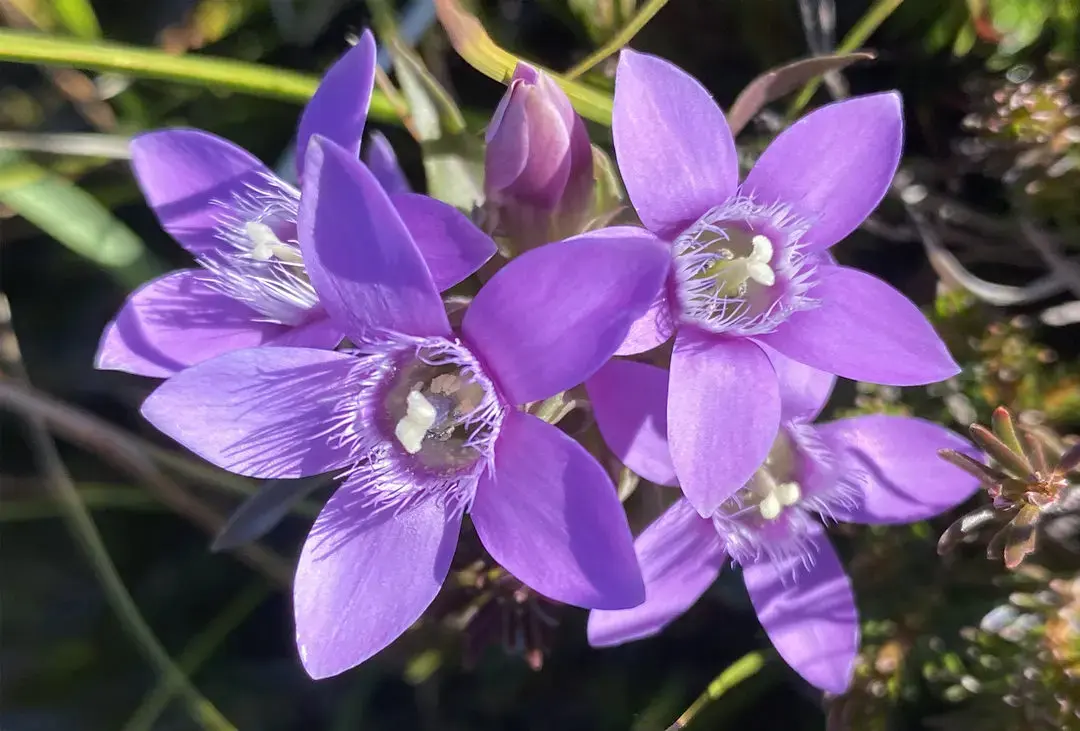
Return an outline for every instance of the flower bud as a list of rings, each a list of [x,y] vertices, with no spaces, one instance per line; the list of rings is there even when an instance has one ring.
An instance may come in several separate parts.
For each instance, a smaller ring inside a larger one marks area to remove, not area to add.
[[[523,63],[518,63],[507,91],[496,110],[487,133],[487,148],[485,160],[485,213],[490,231],[504,239],[509,249],[516,253],[582,232],[592,212],[593,194],[593,165],[592,150],[584,123],[573,109],[567,96],[550,77]]]

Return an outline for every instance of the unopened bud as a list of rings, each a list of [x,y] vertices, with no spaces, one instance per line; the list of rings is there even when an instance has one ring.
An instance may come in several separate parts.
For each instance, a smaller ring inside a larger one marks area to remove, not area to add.
[[[486,136],[485,179],[485,216],[493,233],[504,240],[508,249],[517,253],[582,232],[591,215],[594,194],[593,159],[591,147],[583,121],[573,109],[567,96],[550,77],[523,63],[519,63],[509,86],[494,115]]]

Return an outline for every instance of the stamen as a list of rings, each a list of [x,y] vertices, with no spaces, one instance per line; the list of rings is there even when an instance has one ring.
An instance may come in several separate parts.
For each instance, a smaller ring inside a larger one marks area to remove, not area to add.
[[[780,203],[762,206],[749,197],[739,195],[712,209],[679,235],[673,243],[678,299],[684,321],[715,333],[754,335],[771,332],[793,312],[818,306],[818,302],[806,296],[812,286],[814,260],[803,252],[800,240],[809,224],[791,214],[790,207]]]
[[[406,415],[395,425],[395,436],[409,454],[416,454],[422,448],[424,439],[437,419],[437,412],[435,408],[424,396],[420,391],[411,391],[406,400]]]
[[[801,500],[802,492],[798,482],[790,481],[779,484],[773,493],[777,498],[782,506],[788,507],[795,505]]]

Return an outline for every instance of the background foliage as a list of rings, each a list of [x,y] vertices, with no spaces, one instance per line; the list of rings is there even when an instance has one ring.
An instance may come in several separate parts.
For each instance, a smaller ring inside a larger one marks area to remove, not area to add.
[[[232,510],[259,486],[206,466],[156,437],[137,415],[150,381],[91,369],[98,334],[131,288],[186,261],[143,203],[124,160],[128,135],[164,125],[194,126],[226,136],[286,171],[297,114],[321,72],[363,26],[374,25],[387,52],[395,39],[395,84],[373,104],[372,123],[392,140],[414,186],[469,210],[477,199],[481,133],[514,53],[566,73],[568,92],[607,149],[613,62],[589,54],[624,44],[665,56],[701,79],[726,109],[760,72],[801,57],[872,47],[878,58],[826,74],[823,85],[769,101],[738,139],[747,164],[799,110],[848,94],[899,87],[907,105],[907,153],[892,194],[866,226],[837,248],[839,257],[888,280],[925,306],[965,370],[957,379],[925,389],[890,389],[843,382],[829,409],[835,413],[890,411],[928,417],[961,431],[1005,404],[1025,423],[1067,439],[1080,428],[1080,100],[1077,0],[558,0],[451,3],[479,17],[487,37],[466,23],[439,28],[431,1],[282,0],[0,0],[0,208],[0,427],[1,617],[0,725],[7,729],[432,729],[807,729],[1080,729],[1080,497],[1042,524],[1039,551],[1014,573],[985,557],[985,540],[938,557],[936,539],[957,515],[986,503],[981,495],[954,515],[902,528],[836,528],[864,618],[864,650],[856,688],[841,699],[822,699],[772,655],[734,573],[727,571],[699,604],[660,637],[601,652],[585,646],[584,612],[528,603],[476,586],[479,555],[461,551],[456,579],[427,618],[376,660],[333,680],[312,683],[296,661],[287,588],[294,556],[322,492],[299,504],[269,535],[234,552],[211,553],[207,547]],[[662,507],[662,493],[643,483],[626,501],[636,528]],[[607,202],[617,201],[618,187],[601,180]]]

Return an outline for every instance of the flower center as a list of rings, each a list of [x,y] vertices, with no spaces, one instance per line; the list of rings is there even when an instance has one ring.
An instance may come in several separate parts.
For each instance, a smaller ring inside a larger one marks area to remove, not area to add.
[[[299,192],[277,179],[267,179],[265,187],[251,187],[234,194],[230,200],[213,202],[219,209],[216,233],[222,247],[200,257],[200,263],[214,275],[210,281],[218,291],[246,304],[268,321],[288,325],[301,325],[319,301],[304,268],[296,235]]]
[[[785,509],[801,504],[804,490],[796,479],[796,464],[798,457],[795,444],[785,430],[781,429],[767,458],[742,489],[722,504],[719,510],[725,517],[753,524],[763,521],[774,521],[781,517]]]
[[[817,304],[804,296],[809,286],[807,279],[810,272],[803,256],[798,251],[798,242],[806,226],[791,217],[786,206],[762,207],[748,198],[738,196],[711,210],[676,238],[673,244],[678,297],[684,320],[711,332],[741,335],[769,333],[793,311]]]
[[[463,364],[422,347],[417,357],[410,359],[399,371],[387,392],[383,402],[388,429],[399,446],[426,468],[438,471],[455,471],[474,465],[487,452],[501,418],[502,408],[493,392],[492,385],[469,364]]]

